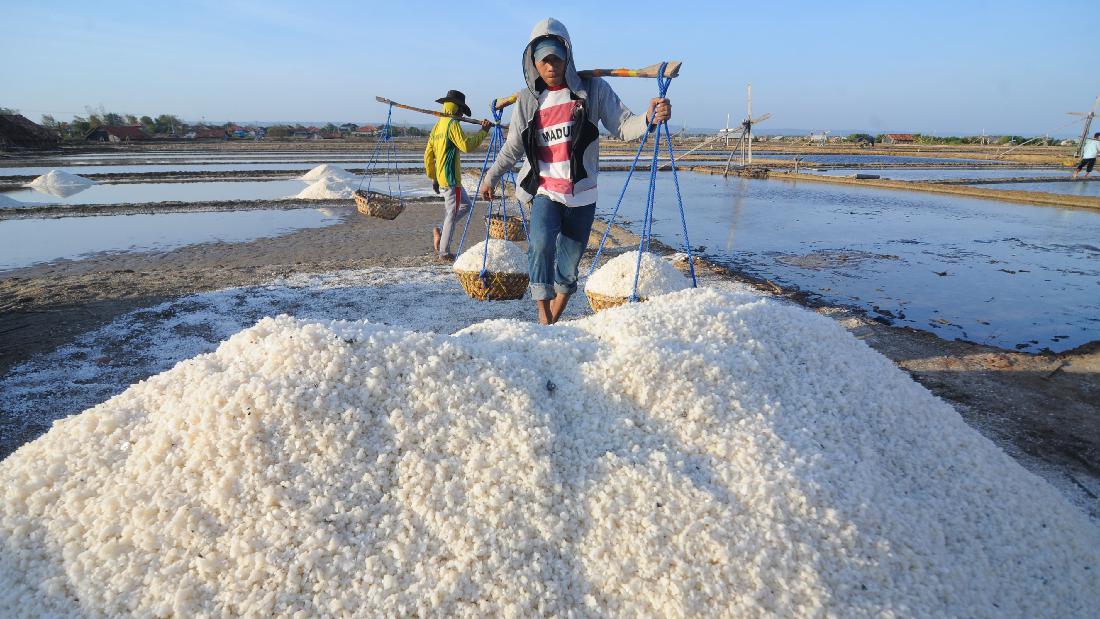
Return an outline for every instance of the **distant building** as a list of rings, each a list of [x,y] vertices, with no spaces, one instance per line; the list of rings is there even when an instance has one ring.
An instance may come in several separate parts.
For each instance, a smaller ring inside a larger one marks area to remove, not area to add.
[[[226,132],[224,128],[218,127],[212,127],[197,126],[192,128],[184,137],[190,139],[217,139],[222,140],[226,138]]]
[[[52,148],[57,146],[60,140],[57,133],[39,125],[19,114],[0,115],[0,148],[16,147],[21,148]]]
[[[913,134],[885,134],[880,143],[885,144],[913,144],[917,141]]]
[[[816,144],[823,144],[827,142],[828,138],[826,133],[814,133],[809,136],[809,142]]]
[[[352,132],[352,135],[358,137],[370,137],[376,135],[379,130],[379,126],[368,124],[356,127]]]
[[[85,135],[85,141],[116,142],[145,141],[151,139],[142,126],[138,125],[131,126],[110,126],[106,127],[102,126],[94,128]]]

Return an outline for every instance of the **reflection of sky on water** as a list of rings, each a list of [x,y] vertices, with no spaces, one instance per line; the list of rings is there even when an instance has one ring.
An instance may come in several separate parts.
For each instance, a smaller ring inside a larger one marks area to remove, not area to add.
[[[999,183],[978,185],[981,187],[993,189],[1053,193],[1077,196],[1087,196],[1100,197],[1100,182],[1094,181],[1089,182],[1079,181],[1075,182]]]
[[[944,164],[979,163],[985,165],[1004,165],[1004,162],[990,160],[955,158],[912,156],[883,155],[839,154],[825,154],[774,152],[762,151],[754,149],[754,155],[763,158],[790,160],[798,157],[805,162],[827,164],[847,164],[864,163],[868,164],[901,163],[927,164],[931,163]]]
[[[68,185],[58,185],[36,186],[31,188],[34,193],[54,198],[68,198],[86,190],[93,185],[90,184],[72,184]],[[9,195],[9,197],[18,198]]]
[[[687,174],[680,178],[692,244],[707,246],[704,254],[747,273],[822,296],[829,301],[858,306],[893,323],[928,330],[947,339],[960,338],[1011,348],[1064,350],[1100,338],[1100,213],[911,192],[771,180],[767,181]],[[672,246],[683,243],[670,174],[660,175],[655,235]],[[621,212],[636,232],[642,217],[647,175],[635,176]],[[613,208],[626,173],[603,173],[600,178],[600,212],[606,214]]]
[[[1061,169],[1039,168],[1014,168],[926,169],[913,169],[891,168],[872,169],[864,168],[857,169],[846,168],[822,170],[808,169],[804,172],[822,174],[830,176],[853,176],[857,174],[867,174],[878,175],[884,179],[907,180],[973,179],[1027,177],[1066,177],[1071,173]]]
[[[60,169],[80,175],[113,173],[138,174],[146,173],[191,172],[195,173],[237,171],[299,171],[303,174],[321,163],[329,163],[345,169],[367,169],[369,160],[345,161],[331,159],[321,162],[266,162],[200,163],[136,163],[101,165],[72,166],[0,167],[0,178],[7,176],[37,176],[45,174],[54,169]],[[411,173],[419,173],[423,167],[422,159],[387,162],[385,166],[375,164],[374,168],[407,170]],[[727,159],[694,159],[684,162],[684,165],[724,165]],[[464,168],[472,168],[480,170],[484,159],[484,155],[479,159],[476,154],[463,160]],[[628,163],[634,157],[603,157],[602,162],[609,165],[622,165]]]
[[[114,204],[163,202],[197,202],[239,200],[270,200],[287,198],[295,196],[308,187],[310,183],[298,180],[276,180],[272,181],[216,181],[210,182],[98,184],[80,188],[79,193],[66,196],[59,196],[28,188],[2,193],[0,195],[19,202],[18,206],[35,205]],[[423,175],[403,174],[399,178],[395,175],[380,174],[367,177],[362,184],[363,189],[370,185],[372,190],[396,195],[399,181],[402,194],[410,198],[432,195],[431,183]],[[360,177],[356,177],[347,184],[352,190],[360,186]]]
[[[136,174],[141,173],[176,172],[256,171],[299,171],[303,174],[321,163],[316,162],[249,163],[236,163],[186,164],[182,163],[164,164],[114,164],[108,165],[33,167],[0,167],[0,178],[7,176],[36,176],[45,174],[54,169],[61,169],[78,175],[116,173]],[[368,161],[354,161],[346,162],[329,160],[323,163],[331,163],[343,168],[366,169]],[[403,170],[423,167],[422,161],[416,162],[398,162],[397,167]]]
[[[296,180],[279,180],[275,181],[226,181],[183,183],[141,183],[111,184],[103,183],[89,186],[82,192],[69,196],[54,196],[30,188],[2,194],[24,203],[47,204],[105,204],[180,201],[257,200],[282,198],[294,195],[303,190],[309,183]]]
[[[181,213],[27,219],[0,221],[0,271],[63,259],[77,259],[101,252],[162,251],[193,244],[212,242],[241,242],[284,234],[298,229],[322,227],[337,223],[353,211],[352,207],[322,211],[308,209]]]

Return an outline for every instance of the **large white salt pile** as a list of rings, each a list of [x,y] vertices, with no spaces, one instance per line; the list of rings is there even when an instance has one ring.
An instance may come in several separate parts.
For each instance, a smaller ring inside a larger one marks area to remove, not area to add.
[[[317,181],[327,178],[340,181],[349,181],[357,177],[355,175],[340,167],[329,164],[322,164],[313,168],[299,178],[306,181]]]
[[[339,180],[329,177],[325,177],[320,180],[313,182],[292,198],[299,199],[350,199],[354,197],[354,192],[356,188],[356,184]]]
[[[638,266],[638,251],[630,251],[617,256],[595,271],[587,280],[585,286],[585,291],[612,297],[630,297],[634,289],[635,274],[637,271],[638,289],[638,296],[647,299],[655,296],[690,288],[691,282],[669,262],[649,252],[643,252],[639,271]]]
[[[1100,533],[1081,512],[964,423],[957,413],[827,318],[755,296],[692,289],[551,328],[513,321],[486,321],[447,337],[363,323],[309,323],[286,317],[264,320],[219,346],[56,426],[0,464],[0,616],[119,616],[683,616],[862,617],[866,616],[1089,617],[1100,607]]]
[[[90,179],[61,170],[54,169],[32,180],[27,186],[42,192],[61,197],[68,197],[98,183]]]
[[[474,245],[458,256],[453,265],[453,270],[459,272],[480,272],[484,263],[487,271],[498,273],[528,273],[527,255],[515,243],[500,239],[489,239],[487,256],[484,241]]]

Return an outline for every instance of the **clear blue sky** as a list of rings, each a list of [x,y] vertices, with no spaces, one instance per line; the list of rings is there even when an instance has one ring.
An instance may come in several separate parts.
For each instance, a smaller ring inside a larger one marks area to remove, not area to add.
[[[745,111],[745,84],[753,82],[754,111],[775,116],[759,129],[780,128],[958,133],[1046,133],[1072,120],[1065,112],[1087,109],[1100,91],[1097,42],[1092,12],[1076,1],[989,2],[968,0],[907,2],[669,2],[663,16],[654,16],[644,2],[413,2],[283,2],[252,0],[207,0],[173,3],[6,0],[0,58],[0,106],[17,108],[36,121],[45,112],[65,119],[89,105],[137,115],[171,113],[186,119],[375,121],[385,116],[374,95],[426,106],[451,87],[465,91],[476,113],[483,114],[491,97],[508,94],[521,86],[520,54],[533,24],[551,12],[571,30],[578,68],[647,65],[665,58],[684,61],[682,75],[671,86],[675,125],[723,126],[728,111],[736,121]],[[614,79],[615,90],[637,111],[656,90],[652,80]],[[395,112],[398,121],[424,122],[423,116]]]

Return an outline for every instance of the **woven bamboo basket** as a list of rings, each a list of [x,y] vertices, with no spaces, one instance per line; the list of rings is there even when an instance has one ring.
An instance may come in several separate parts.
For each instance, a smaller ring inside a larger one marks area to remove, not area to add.
[[[585,290],[585,294],[593,311],[598,312],[604,309],[620,306],[629,302],[629,297],[607,296]],[[639,301],[645,301],[645,298],[639,297]]]
[[[369,192],[362,190],[356,190],[353,195],[359,213],[388,220],[393,220],[404,211],[405,205],[403,201],[392,196],[375,192]]]
[[[526,291],[529,281],[528,275],[524,273],[505,273],[487,272],[485,282],[481,279],[478,272],[456,271],[456,275],[466,293],[471,297],[477,300],[516,300],[522,298]]]
[[[523,228],[523,223],[520,217],[514,216],[508,216],[506,221],[504,215],[494,215],[490,218],[489,225],[489,237],[495,239],[501,239],[511,241],[526,241],[526,235]]]

